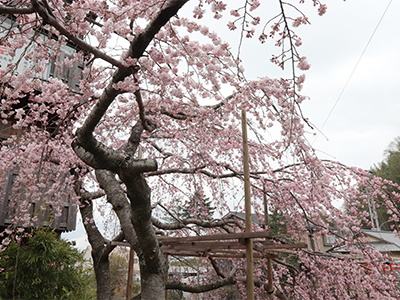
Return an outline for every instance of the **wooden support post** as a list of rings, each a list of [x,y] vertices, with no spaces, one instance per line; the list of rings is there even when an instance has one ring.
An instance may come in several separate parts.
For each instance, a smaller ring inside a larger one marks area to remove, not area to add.
[[[251,204],[250,189],[250,182],[249,159],[248,143],[247,132],[247,126],[246,111],[242,109],[242,128],[243,150],[243,157],[245,192],[245,232],[252,232]],[[254,286],[253,263],[253,240],[249,237],[246,241],[246,280],[247,300],[254,300]]]
[[[165,300],[168,300],[168,289],[165,289]],[[165,276],[165,282],[168,282],[168,269],[167,272]],[[169,264],[169,257],[170,256],[166,255],[166,259]]]
[[[130,249],[129,256],[128,275],[127,281],[126,296],[126,300],[131,300],[132,296],[132,290],[133,282],[134,264],[134,251],[131,247]]]
[[[268,258],[267,260],[268,276],[268,289],[269,299],[272,300],[273,300],[273,292],[274,290],[272,278],[272,263],[271,258]],[[264,210],[265,228],[269,227],[268,209],[268,205],[267,201],[265,183],[263,186],[263,194]]]
[[[266,226],[265,231],[269,226],[268,209],[268,205],[267,201],[266,192],[265,183],[263,186],[263,194],[264,210],[264,214],[265,228]]]

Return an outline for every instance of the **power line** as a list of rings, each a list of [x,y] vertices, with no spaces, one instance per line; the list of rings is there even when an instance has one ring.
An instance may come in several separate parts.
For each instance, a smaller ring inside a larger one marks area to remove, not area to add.
[[[337,99],[333,106],[319,131],[322,132],[323,129],[333,112],[338,103],[347,87],[361,60],[364,55],[374,36],[389,8],[392,2],[392,0],[390,0],[378,23],[375,28],[366,45],[362,53],[357,62],[350,75],[346,82]],[[319,135],[318,133],[317,135],[314,139],[313,144]]]

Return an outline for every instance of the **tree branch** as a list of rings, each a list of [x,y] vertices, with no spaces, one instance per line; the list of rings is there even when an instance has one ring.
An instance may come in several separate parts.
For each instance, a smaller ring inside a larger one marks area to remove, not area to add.
[[[4,6],[0,5],[0,13],[2,14],[6,14],[11,15],[16,14],[20,15],[27,14],[31,14],[35,12],[35,10],[33,6],[29,7],[14,7]]]
[[[89,192],[87,191],[81,194],[81,201],[84,200],[82,201],[88,200],[92,200],[100,198],[106,195],[102,192],[98,191],[94,192]]]
[[[107,55],[98,49],[85,42],[79,38],[70,33],[64,26],[59,23],[52,13],[52,12],[47,9],[45,5],[37,0],[31,0],[31,3],[34,10],[36,12],[40,15],[45,23],[49,24],[59,31],[63,35],[80,48],[85,50],[92,54],[96,57],[108,62],[114,66],[125,69],[127,68],[119,61]]]
[[[152,220],[153,225],[160,229],[167,230],[172,230],[181,229],[187,227],[187,225],[191,225],[191,224],[200,226],[204,228],[210,228],[221,227],[225,225],[232,224],[232,223],[236,224],[236,220],[232,219],[220,220],[210,221],[210,222],[202,220],[191,218],[187,219],[179,220],[179,222],[171,223],[164,223],[152,216],[151,220]]]
[[[254,282],[255,286],[260,287],[264,287],[265,290],[268,291],[268,283],[264,283],[263,281],[259,280],[254,280]],[[282,300],[288,300],[287,296],[282,292],[275,288],[275,296]],[[246,283],[247,281],[245,276],[239,276],[241,277],[236,277],[236,280],[241,282]]]
[[[100,143],[93,137],[92,137],[91,141],[87,141],[83,143],[85,147],[80,146],[76,140],[71,145],[78,157],[85,163],[95,169],[106,169],[118,174],[125,174],[125,176],[134,175],[141,173],[155,171],[157,170],[157,160],[141,159],[134,159],[130,156],[118,151],[109,148]]]
[[[132,224],[132,217],[130,204],[126,197],[125,191],[121,187],[119,183],[116,179],[114,174],[109,171],[105,170],[95,170],[96,177],[101,187],[106,192],[107,196],[107,200],[113,207],[114,212],[116,213],[121,225],[121,228],[124,234],[125,239],[129,242],[136,252],[138,252],[140,248],[134,228]]]
[[[164,6],[160,10],[142,32],[137,35],[131,43],[125,59],[130,58],[136,59],[140,58],[151,41],[161,28],[163,26],[167,23],[169,19],[175,15],[178,11],[188,0],[171,0]],[[81,134],[85,136],[92,135],[94,129],[108,108],[120,92],[114,88],[114,84],[124,80],[124,79],[132,74],[132,69],[129,69],[123,66],[118,68],[109,84],[108,84],[96,105],[93,109],[83,125]],[[31,0],[36,1],[38,0]]]
[[[212,282],[207,284],[197,285],[196,286],[175,281],[166,283],[166,289],[176,290],[180,290],[192,293],[202,293],[220,288],[227,285],[232,285],[236,283],[236,281],[235,277],[227,277],[225,278],[220,280],[216,280]]]

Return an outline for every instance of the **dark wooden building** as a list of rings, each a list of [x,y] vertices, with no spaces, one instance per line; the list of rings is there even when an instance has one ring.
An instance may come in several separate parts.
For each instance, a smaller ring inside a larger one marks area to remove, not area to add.
[[[66,194],[56,201],[62,206],[56,209],[47,204],[45,197],[49,197],[48,190],[50,185],[41,189],[40,192],[44,196],[38,201],[33,202],[25,201],[26,197],[22,191],[22,187],[15,184],[20,166],[17,166],[9,169],[5,179],[0,181],[4,183],[0,188],[0,232],[11,225],[22,226],[22,224],[13,224],[13,217],[23,209],[25,216],[29,214],[31,218],[28,226],[35,227],[54,228],[58,233],[75,230],[76,224],[76,208],[72,205],[71,200]],[[71,90],[78,91],[80,81],[83,75],[84,61],[80,60],[73,64],[72,68],[63,65],[61,69],[56,67],[57,63],[67,58],[72,59],[77,51],[75,45],[67,44],[61,48],[61,52],[59,57],[52,61],[44,68],[44,72],[37,75],[45,81],[52,77],[57,78],[66,83]],[[27,68],[33,68],[32,63],[20,57],[24,49],[16,49],[14,58],[9,56],[7,48],[0,45],[0,68],[6,68],[8,64],[19,60],[17,72],[22,72]],[[13,129],[14,120],[8,119],[5,125],[0,117],[0,142],[3,141],[13,135],[23,135],[23,133]],[[4,36],[6,31],[13,26],[13,20],[9,17],[4,17],[0,26],[0,39]],[[29,95],[26,95],[14,109],[26,107],[29,102]],[[43,129],[51,131],[51,125]],[[16,195],[21,199],[15,199]]]
[[[72,205],[70,197],[66,195],[60,197],[60,199],[56,199],[57,203],[61,206],[56,208],[46,204],[46,197],[50,197],[46,193],[49,187],[45,187],[40,191],[43,196],[43,200],[35,201],[26,201],[26,196],[22,191],[21,187],[15,187],[14,182],[18,174],[18,168],[9,169],[4,186],[0,190],[1,194],[0,205],[0,231],[1,231],[10,226],[26,226],[26,222],[22,221],[13,222],[13,218],[24,210],[30,219],[29,222],[29,227],[50,228],[59,233],[75,230],[76,226],[76,206]],[[61,215],[57,217],[56,209],[61,209]],[[17,199],[12,195],[16,192],[18,199]]]

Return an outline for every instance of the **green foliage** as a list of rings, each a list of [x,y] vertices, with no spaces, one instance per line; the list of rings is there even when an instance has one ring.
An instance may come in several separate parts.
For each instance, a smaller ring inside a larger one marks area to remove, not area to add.
[[[287,221],[283,213],[281,212],[274,211],[273,213],[269,215],[269,222],[270,232],[271,232],[273,236],[286,236],[287,234]]]
[[[389,220],[390,216],[387,212],[387,206],[380,197],[371,198],[371,187],[365,186],[360,186],[360,192],[366,196],[368,201],[357,199],[351,200],[351,206],[356,207],[357,211],[356,215],[359,218],[363,228],[368,229],[372,228],[370,216],[366,218],[363,216],[365,212],[369,215],[371,212],[373,218],[374,212],[376,212],[379,223],[382,230],[391,230],[391,226],[396,224]],[[397,137],[389,146],[385,151],[385,159],[371,168],[370,173],[373,175],[400,185],[400,137]],[[381,192],[385,193],[388,199],[390,199],[393,191],[399,192],[399,189],[390,184],[385,184],[384,188]],[[373,222],[375,226],[375,220],[373,219]],[[374,204],[370,203],[374,202]]]
[[[377,165],[374,166],[371,170],[373,174],[380,177],[384,179],[390,180],[400,185],[400,137],[397,137],[389,146],[385,151],[385,159]]]
[[[134,283],[132,286],[132,295],[138,295],[141,291],[141,284],[139,283]]]
[[[87,285],[89,281],[89,274],[82,268],[77,265],[83,261],[83,254],[73,247],[66,240],[59,240],[55,237],[54,233],[49,231],[37,230],[27,242],[23,244],[12,241],[6,250],[0,253],[0,266],[5,269],[0,273],[0,298],[6,299],[91,299],[92,295],[87,293]]]
[[[204,220],[212,220],[215,209],[212,205],[212,201],[202,195],[196,191],[189,199],[184,202],[183,206],[179,206],[177,212],[177,216],[181,219],[196,218]]]
[[[128,265],[128,258],[126,255],[119,253],[115,253],[114,252],[109,256],[110,266],[111,288],[113,297],[118,297],[125,296],[127,283]]]
[[[371,169],[372,174],[400,185],[400,137],[396,137],[394,141],[390,143],[389,147],[385,151],[385,159]],[[376,208],[379,221],[382,226],[383,223],[382,229],[390,230],[390,225],[393,225],[393,223],[389,221],[389,217],[386,206],[383,204]],[[386,185],[386,188],[384,192],[388,195],[389,199],[392,192],[394,191],[399,192],[399,189],[390,185]],[[381,202],[377,198],[378,203]]]
[[[179,290],[169,290],[168,293],[168,299],[175,300],[179,300],[186,299],[183,296],[183,292]]]

